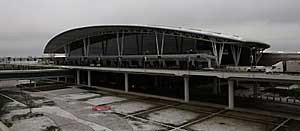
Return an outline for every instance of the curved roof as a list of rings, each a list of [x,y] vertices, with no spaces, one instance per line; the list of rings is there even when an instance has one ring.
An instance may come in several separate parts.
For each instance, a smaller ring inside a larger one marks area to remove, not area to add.
[[[62,32],[58,34],[49,40],[44,50],[44,53],[63,53],[61,49],[67,44],[75,41],[89,37],[101,35],[106,34],[110,34],[119,32],[120,33],[124,32],[127,33],[144,33],[155,32],[181,36],[186,37],[205,40],[210,41],[213,39],[217,42],[224,43],[233,43],[237,44],[243,43],[248,46],[252,46],[260,48],[268,48],[271,46],[265,43],[249,40],[233,35],[226,35],[221,33],[201,30],[201,29],[184,28],[178,27],[160,26],[138,25],[132,25],[130,24],[122,25],[103,25],[89,26],[76,28]]]

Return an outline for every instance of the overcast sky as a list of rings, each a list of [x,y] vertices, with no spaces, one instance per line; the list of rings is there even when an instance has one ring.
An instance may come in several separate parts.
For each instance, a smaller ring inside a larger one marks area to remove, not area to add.
[[[232,34],[268,43],[272,45],[270,51],[287,51],[300,52],[300,0],[46,0],[0,0],[0,56],[38,56],[42,55],[43,49],[48,40],[58,33],[68,29],[81,26],[103,24],[139,24],[164,25],[188,27],[199,28],[228,34]]]

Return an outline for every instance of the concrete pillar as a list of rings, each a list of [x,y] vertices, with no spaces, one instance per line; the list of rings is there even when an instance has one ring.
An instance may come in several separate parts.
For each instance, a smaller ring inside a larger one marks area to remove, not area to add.
[[[212,82],[213,86],[212,84],[213,88],[213,94],[217,95],[219,91],[218,87],[219,89],[218,78],[213,78],[213,84]]]
[[[32,82],[32,80],[29,80],[29,84],[28,88],[29,88],[33,87],[31,86]]]
[[[34,85],[34,87],[37,87],[37,80],[35,80]]]
[[[129,90],[129,88],[128,85],[129,87],[128,82],[128,73],[125,73],[125,92],[128,92]]]
[[[58,83],[60,80],[60,78],[58,76],[57,79]]]
[[[185,76],[187,77],[184,77],[184,100],[185,102],[189,102],[189,77]]]
[[[211,63],[211,59],[207,59],[208,64],[208,68],[211,68],[212,67]]]
[[[78,70],[76,70],[77,76],[76,74],[77,77],[77,81],[76,79],[77,85],[80,85],[80,71]]]
[[[229,80],[228,83],[228,107],[229,109],[233,109],[234,107],[234,81],[233,80]]]
[[[254,82],[253,95],[255,99],[258,97],[258,86],[257,82]]]
[[[213,77],[213,93],[216,95],[220,93],[221,93],[221,87],[220,89],[221,81],[219,78],[215,77],[214,79]]]
[[[89,70],[87,71],[88,75],[87,73],[88,77],[88,86],[91,87],[91,71]]]
[[[154,86],[156,86],[157,88],[158,84],[158,76],[153,76],[155,77],[154,80]]]
[[[68,83],[68,79],[69,78],[65,77],[65,83]]]

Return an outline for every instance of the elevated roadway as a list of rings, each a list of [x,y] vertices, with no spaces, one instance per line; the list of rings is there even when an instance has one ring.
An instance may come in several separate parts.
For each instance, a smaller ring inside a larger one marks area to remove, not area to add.
[[[151,74],[164,75],[185,76],[205,76],[216,77],[224,79],[239,80],[244,80],[249,81],[253,80],[258,81],[270,81],[283,82],[287,82],[300,83],[300,73],[299,75],[295,74],[277,73],[271,74],[272,73],[256,72],[238,72],[218,71],[214,71],[192,70],[177,70],[161,69],[157,69],[135,68],[122,68],[100,67],[78,66],[71,66],[49,65],[34,65],[36,66],[49,67],[53,67],[63,69],[84,70],[96,71],[109,72],[139,74]]]
[[[76,70],[76,81],[78,85],[81,85],[80,80],[80,70],[84,70],[87,71],[87,86],[92,87],[91,80],[91,71],[107,72],[124,73],[124,78],[125,88],[124,90],[127,94],[129,91],[129,85],[128,78],[129,80],[128,74],[146,74],[174,76],[182,76],[184,80],[184,102],[189,102],[189,76],[204,76],[215,77],[228,80],[228,109],[234,109],[234,86],[235,80],[254,81],[266,81],[283,82],[296,83],[300,83],[300,75],[282,73],[274,74],[269,74],[262,72],[238,72],[216,71],[218,70],[212,71],[190,70],[179,70],[157,69],[135,68],[122,68],[100,67],[78,66],[49,65],[35,65],[33,66],[52,68],[59,68],[56,70]]]
[[[66,77],[72,77],[68,69],[37,69],[33,70],[0,70],[0,80],[15,80],[28,79],[32,79],[49,78]]]

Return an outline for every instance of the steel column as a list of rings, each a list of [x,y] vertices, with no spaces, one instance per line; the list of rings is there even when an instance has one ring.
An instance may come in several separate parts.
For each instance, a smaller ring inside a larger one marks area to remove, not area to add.
[[[215,57],[216,62],[217,66],[219,66],[218,55],[216,44],[214,41],[211,41],[212,43],[213,54]]]
[[[233,45],[231,45],[231,50],[233,58],[235,65],[236,66],[238,66],[240,59],[242,48],[241,47],[237,47],[237,52],[235,46]]]
[[[161,46],[161,50],[160,55],[162,55],[163,54],[164,46],[165,33],[163,33],[162,37]]]
[[[121,56],[123,56],[124,50],[124,32],[122,33],[121,44],[121,51],[120,52]]]
[[[233,58],[235,65],[237,65],[237,61],[236,54],[235,46],[233,45],[231,45],[231,50]]]
[[[257,52],[256,50],[256,55],[255,64],[257,65],[261,58],[263,53],[263,50],[258,50]]]
[[[119,37],[119,33],[118,32],[116,36],[117,40],[117,44],[118,54],[119,57],[121,55],[120,50],[120,46]]]
[[[224,47],[224,43],[223,43],[219,45],[221,46],[220,47],[218,57],[218,61],[220,62],[218,62],[220,67],[220,65],[221,65],[223,53]]]
[[[159,48],[158,35],[156,31],[155,36],[156,43],[157,53],[158,57],[160,54]]]
[[[228,83],[228,109],[233,109],[234,107],[234,81],[233,80],[229,80]]]
[[[222,58],[223,54],[224,47],[224,43],[221,43],[219,48],[218,50],[216,42],[212,40],[211,43],[212,41],[212,45],[213,53],[216,59],[216,63],[218,67],[221,65]]]

